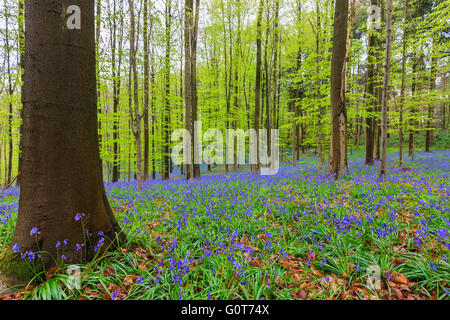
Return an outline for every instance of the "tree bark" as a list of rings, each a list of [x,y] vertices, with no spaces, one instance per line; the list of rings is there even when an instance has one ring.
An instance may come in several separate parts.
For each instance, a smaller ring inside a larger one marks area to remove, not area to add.
[[[113,83],[113,152],[112,175],[112,182],[117,182],[120,178],[120,159],[118,139],[119,139],[119,130],[118,109],[120,100],[121,84],[122,49],[123,43],[123,22],[120,23],[120,32],[118,41],[117,39],[117,20],[122,21],[118,16],[117,4],[115,0],[113,2],[113,15],[111,18],[112,22],[111,39],[111,59]],[[118,54],[118,63],[116,60]]]
[[[399,161],[398,166],[401,168],[403,165],[403,112],[405,100],[406,75],[406,66],[407,44],[407,35],[408,31],[407,27],[408,11],[408,5],[407,1],[404,1],[404,22],[402,46],[402,73],[401,77],[400,100],[401,98],[399,109]]]
[[[136,168],[138,184],[138,189],[142,188],[143,179],[142,164],[142,143],[141,138],[142,134],[142,130],[141,126],[142,116],[139,109],[138,74],[137,76],[137,43],[140,41],[136,41],[136,36],[137,32],[136,29],[140,29],[136,25],[135,13],[133,0],[128,0],[130,9],[130,21],[131,25],[130,38],[130,63],[133,76],[133,102],[130,106],[130,115],[132,123],[132,131],[135,138],[136,146]]]
[[[115,247],[117,236],[123,242],[124,237],[113,215],[104,190],[99,151],[97,112],[95,46],[95,30],[94,1],[78,1],[81,11],[81,30],[69,30],[66,26],[66,9],[72,2],[64,0],[38,0],[25,2],[25,48],[27,57],[34,57],[25,61],[24,108],[23,167],[18,219],[12,243],[21,245],[22,251],[41,252],[40,260],[46,268],[54,266],[55,262],[51,256],[60,262],[62,258],[56,247],[57,242],[68,239],[68,244],[64,249],[65,263],[76,264],[83,261],[82,251],[77,251],[76,244],[86,244],[87,259],[93,258],[93,248],[102,236],[106,242],[101,248],[102,252],[110,243]],[[19,254],[10,252],[0,263],[1,279],[10,284],[27,283],[33,275],[16,266],[22,264]],[[83,214],[83,231],[81,222],[74,219],[76,214]],[[85,242],[85,229],[92,235],[90,241]],[[39,233],[29,235],[33,227]]]
[[[386,17],[386,50],[384,72],[383,90],[382,99],[381,112],[382,110],[381,131],[381,147],[380,176],[382,177],[386,176],[387,172],[387,126],[388,118],[387,103],[389,92],[389,82],[390,74],[391,54],[392,22],[392,0],[387,0]]]
[[[256,58],[256,67],[255,100],[255,108],[253,125],[256,133],[258,136],[260,127],[261,99],[261,73],[262,51],[262,35],[261,26],[264,0],[259,0],[259,4],[257,20],[257,32],[256,45],[257,49]],[[260,169],[259,168],[259,137],[256,144],[256,164],[252,164],[252,171],[254,174],[258,174]]]
[[[165,7],[165,52],[164,65],[165,69],[164,76],[164,100],[163,133],[163,157],[162,180],[168,180],[170,176],[170,121],[169,117],[171,101],[170,100],[170,66],[171,44],[171,22],[172,18],[171,7],[171,0],[166,0]]]
[[[143,30],[144,62],[144,109],[143,113],[144,131],[144,155],[143,178],[146,182],[149,178],[149,27],[148,0],[144,0]]]
[[[185,96],[185,130],[192,135],[192,101],[191,78],[192,73],[191,68],[192,63],[191,60],[191,31],[193,23],[192,21],[193,11],[193,0],[185,0],[185,8],[184,31],[185,66],[184,68],[185,76],[184,94]],[[193,179],[192,150],[191,140],[190,142],[187,138],[185,141],[186,162],[186,179],[189,180]]]
[[[22,150],[23,150],[22,146],[23,124],[23,92],[24,74],[25,52],[24,26],[24,0],[19,0],[19,11],[18,22],[19,36],[20,66],[20,73],[22,85],[21,86],[21,98],[22,108],[20,112],[20,117],[22,121],[20,128],[19,157],[18,164],[18,168],[17,185],[20,186],[21,176],[20,174],[22,166]]]
[[[345,168],[341,168],[341,159],[346,151],[341,145],[346,143],[340,139],[346,140],[346,134],[341,135],[341,128],[343,125],[346,132],[345,90],[345,63],[347,48],[347,31],[348,9],[348,0],[336,0],[335,5],[333,41],[331,71],[331,105],[332,109],[331,114],[331,121],[332,125],[331,140],[332,150],[330,158],[330,165],[327,173],[333,175],[338,178],[341,170],[345,170]]]
[[[200,0],[196,0],[194,21],[193,28],[191,35],[192,39],[191,43],[192,47],[191,66],[191,79],[192,101],[192,128],[194,133],[191,138],[198,140],[193,142],[194,152],[194,160],[196,157],[196,155],[200,155],[201,150],[198,149],[197,143],[200,136],[202,132],[197,132],[196,128],[194,124],[198,119],[198,101],[197,78],[197,42],[198,34],[199,14]],[[200,164],[194,161],[193,168],[193,174],[194,178],[200,178]]]
[[[435,33],[433,36],[432,49],[431,69],[430,80],[430,94],[431,96],[429,100],[428,107],[427,127],[425,139],[425,152],[430,152],[430,149],[432,142],[433,125],[432,122],[435,99],[433,96],[435,92],[436,86],[437,65],[438,59],[436,45],[437,47],[438,38],[439,34]]]
[[[368,96],[367,111],[369,113],[366,118],[366,128],[365,132],[366,136],[365,146],[365,165],[374,165],[374,147],[375,121],[373,113],[374,113],[374,107],[376,103],[375,86],[375,72],[374,70],[376,62],[376,56],[375,52],[376,42],[376,37],[375,32],[372,28],[367,32],[369,33],[368,40],[368,53],[367,76],[367,92]],[[377,0],[371,0],[371,5],[377,5]]]

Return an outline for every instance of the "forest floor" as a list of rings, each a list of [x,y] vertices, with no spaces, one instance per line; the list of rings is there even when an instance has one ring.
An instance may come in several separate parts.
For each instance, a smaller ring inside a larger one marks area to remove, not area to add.
[[[48,270],[46,276],[47,281],[12,294],[0,296],[0,299],[368,299],[450,299],[450,254],[449,165],[450,151],[435,151],[430,153],[418,152],[413,162],[406,155],[404,168],[396,168],[397,154],[390,154],[388,177],[382,182],[378,177],[379,163],[371,167],[364,166],[362,157],[349,157],[350,174],[336,181],[317,174],[316,159],[312,156],[302,158],[295,167],[284,164],[276,176],[262,176],[245,173],[223,175],[211,174],[189,183],[182,179],[166,182],[149,180],[139,192],[135,182],[106,183],[107,194],[117,219],[128,237],[128,244],[121,249],[81,266],[81,288],[73,290],[67,288],[65,268]],[[0,247],[10,243],[17,213],[19,189],[11,188],[0,195]]]

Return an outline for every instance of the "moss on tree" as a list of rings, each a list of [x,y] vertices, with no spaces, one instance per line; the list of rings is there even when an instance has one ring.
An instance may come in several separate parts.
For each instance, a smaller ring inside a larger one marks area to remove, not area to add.
[[[21,258],[19,253],[14,253],[12,250],[8,249],[2,256],[0,259],[0,280],[6,284],[10,286],[16,286],[27,285],[33,278],[35,274],[30,263],[26,260]]]

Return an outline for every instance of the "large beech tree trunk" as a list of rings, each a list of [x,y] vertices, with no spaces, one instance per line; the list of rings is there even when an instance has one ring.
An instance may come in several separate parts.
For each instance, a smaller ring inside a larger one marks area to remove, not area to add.
[[[68,239],[68,244],[64,246],[65,263],[81,263],[84,250],[76,251],[76,244],[84,243],[82,223],[73,218],[78,214],[85,214],[82,220],[85,228],[92,234],[90,242],[94,247],[102,236],[106,239],[103,249],[118,235],[119,240],[125,240],[111,210],[105,193],[99,153],[96,82],[94,1],[82,0],[77,2],[81,10],[81,30],[69,30],[66,25],[67,9],[73,2],[66,0],[30,0],[25,3],[26,56],[31,58],[25,61],[23,145],[23,158],[19,212],[12,245],[20,244],[23,252],[30,250],[34,252],[41,251],[41,259],[46,268],[53,266],[54,262],[50,255],[61,262],[61,256],[57,256],[56,242]],[[30,280],[32,275],[22,272],[17,266],[21,255],[10,252],[0,263],[1,278],[10,284]],[[86,247],[89,259],[93,254],[93,247],[87,242]],[[37,228],[38,233],[30,235],[31,228]],[[105,233],[100,237],[99,232]]]

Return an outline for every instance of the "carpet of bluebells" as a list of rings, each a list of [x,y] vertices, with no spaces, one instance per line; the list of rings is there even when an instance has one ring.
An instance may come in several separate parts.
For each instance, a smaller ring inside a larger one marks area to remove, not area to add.
[[[382,182],[379,177],[379,163],[371,167],[364,166],[362,158],[351,157],[349,162],[350,174],[338,180],[317,174],[316,158],[310,155],[302,158],[295,167],[284,164],[276,176],[261,176],[248,173],[206,175],[192,182],[179,179],[166,182],[149,180],[139,192],[135,181],[106,184],[107,194],[117,219],[127,235],[128,243],[122,249],[107,254],[81,267],[81,287],[73,290],[67,287],[65,272],[56,270],[47,273],[47,281],[21,292],[2,297],[6,299],[375,299],[450,299],[450,259],[449,165],[450,151],[435,151],[430,153],[418,153],[413,161],[407,157],[403,168],[396,168],[396,154],[390,154],[388,176]],[[10,243],[18,210],[18,188],[11,188],[0,195],[0,249]]]

